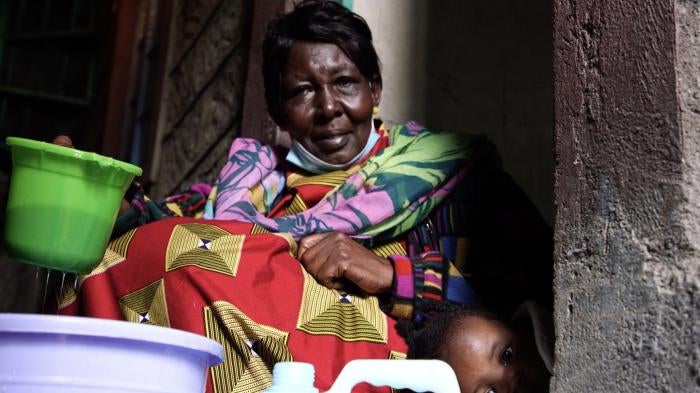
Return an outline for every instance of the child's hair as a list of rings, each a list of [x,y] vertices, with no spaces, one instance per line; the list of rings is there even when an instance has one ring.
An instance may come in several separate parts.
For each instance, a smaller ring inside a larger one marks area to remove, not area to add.
[[[467,317],[479,317],[508,324],[505,320],[497,314],[484,308],[472,305],[467,305],[442,302],[434,304],[423,310],[425,314],[420,320],[416,321],[405,320],[399,321],[396,325],[397,332],[406,340],[408,347],[407,359],[439,359],[444,346],[454,332],[453,327]]]

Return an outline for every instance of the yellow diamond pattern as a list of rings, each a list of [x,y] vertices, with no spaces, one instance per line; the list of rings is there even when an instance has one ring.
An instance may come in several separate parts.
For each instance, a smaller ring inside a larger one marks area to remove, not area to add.
[[[304,277],[303,297],[297,325],[297,329],[313,335],[332,335],[349,342],[362,341],[381,343],[387,343],[387,324],[386,315],[380,311],[377,297],[352,295],[349,301],[341,301],[341,292],[327,288],[317,283],[315,279],[305,271],[303,271]]]
[[[256,323],[234,305],[224,301],[218,301],[204,308],[204,316],[206,333],[208,337],[217,341],[224,347],[224,362],[211,369],[212,382],[215,393],[248,392],[260,392],[272,385],[272,369],[275,363],[282,361],[293,361],[292,355],[287,347],[288,333],[266,325]]]
[[[170,271],[187,266],[194,266],[204,269],[235,277],[237,272],[245,235],[233,235],[216,226],[196,223],[176,225],[171,235],[166,253],[166,271]]]
[[[164,284],[162,278],[138,290],[123,296],[119,300],[120,307],[125,320],[133,322],[150,324],[159,326],[170,327],[170,323],[167,308]]]
[[[79,286],[88,278],[106,271],[110,268],[119,264],[126,260],[126,253],[130,243],[138,229],[132,229],[121,236],[109,242],[104,256],[101,262],[88,274],[79,278]]]

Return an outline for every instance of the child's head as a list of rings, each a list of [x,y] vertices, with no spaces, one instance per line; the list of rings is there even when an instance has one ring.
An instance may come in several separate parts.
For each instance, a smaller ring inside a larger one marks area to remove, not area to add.
[[[539,392],[543,385],[542,379],[548,377],[546,370],[539,367],[533,368],[531,363],[540,361],[535,349],[534,357],[531,349],[535,347],[522,342],[505,321],[487,310],[457,306],[451,306],[420,323],[409,326],[405,323],[400,325],[401,334],[407,339],[409,347],[408,358],[419,359],[439,359],[448,363],[454,370],[462,392],[490,393]]]

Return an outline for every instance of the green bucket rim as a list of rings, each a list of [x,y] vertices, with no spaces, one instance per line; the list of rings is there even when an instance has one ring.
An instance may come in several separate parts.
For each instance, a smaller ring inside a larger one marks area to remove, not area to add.
[[[50,143],[17,137],[6,137],[6,144],[9,146],[17,146],[35,150],[39,150],[62,156],[94,162],[101,166],[110,167],[114,167],[122,170],[135,176],[140,176],[142,173],[142,169],[135,165],[114,159],[114,158],[103,156],[93,152],[87,152],[73,148],[58,145]]]

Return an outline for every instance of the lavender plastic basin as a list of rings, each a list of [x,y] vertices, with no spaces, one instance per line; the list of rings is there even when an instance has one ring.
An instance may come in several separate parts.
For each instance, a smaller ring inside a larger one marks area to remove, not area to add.
[[[222,362],[223,350],[218,343],[205,337],[178,330],[126,322],[91,318],[45,315],[17,314],[0,314],[0,392],[35,393],[66,393],[71,392],[114,393],[118,392],[169,393],[191,393],[204,392],[208,368]]]

